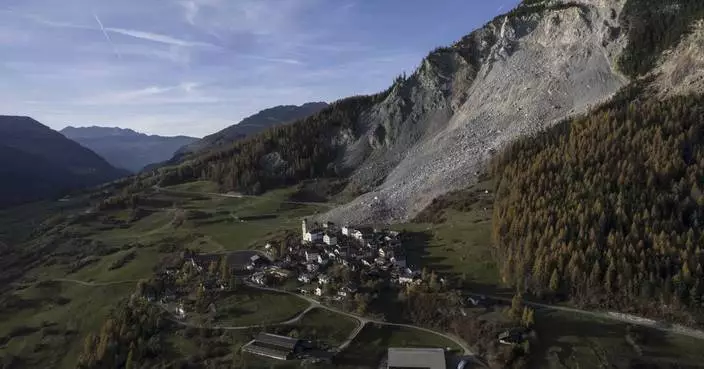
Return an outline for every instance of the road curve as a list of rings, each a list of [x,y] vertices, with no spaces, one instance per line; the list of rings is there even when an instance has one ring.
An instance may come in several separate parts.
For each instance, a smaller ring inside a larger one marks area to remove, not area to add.
[[[156,304],[159,306],[170,316],[169,320],[179,325],[187,327],[198,328],[203,328],[217,330],[230,330],[230,331],[251,329],[256,328],[264,328],[272,326],[296,324],[298,322],[309,312],[318,307],[312,305],[310,306],[294,317],[288,320],[281,322],[277,322],[262,324],[239,326],[223,326],[211,325],[205,326],[185,321],[179,319],[162,304]]]
[[[90,287],[103,287],[117,285],[121,284],[136,283],[141,280],[128,280],[108,282],[93,282],[62,278],[54,278],[50,279],[28,283],[18,283],[12,284],[16,286],[21,286],[28,287],[36,285],[43,282],[49,282],[53,281],[56,282],[71,283],[83,286]]]
[[[246,283],[249,287],[265,291],[288,294],[307,301],[311,305],[296,316],[284,322],[242,326],[204,326],[183,321],[180,320],[162,304],[157,304],[171,317],[171,321],[182,326],[197,328],[204,328],[220,330],[243,330],[255,328],[262,328],[277,325],[285,325],[294,324],[301,320],[308,312],[317,308],[326,310],[355,319],[359,323],[357,328],[352,332],[348,338],[337,350],[339,352],[348,347],[367,324],[373,324],[400,327],[420,330],[425,332],[443,337],[455,343],[464,351],[464,355],[474,355],[465,342],[457,337],[441,332],[417,326],[407,324],[391,323],[367,318],[346,312],[336,308],[324,305],[315,299],[288,291],[272,288],[258,286],[254,284]],[[128,280],[109,282],[88,282],[74,279],[56,278],[47,281],[53,281],[78,284],[79,285],[89,287],[102,287],[130,283],[136,283],[140,280]],[[42,282],[41,280],[27,285],[34,285]]]
[[[303,299],[320,308],[355,319],[360,322],[360,326],[348,340],[346,348],[356,337],[365,325],[370,323],[373,324],[405,328],[416,329],[443,337],[453,342],[462,349],[464,355],[472,356],[474,354],[465,342],[459,338],[452,335],[430,329],[408,324],[392,323],[367,318],[346,312],[339,309],[321,304],[320,302],[310,297],[283,290],[273,288],[263,287],[248,283],[247,286],[261,290],[288,294]]]
[[[217,193],[213,192],[198,192],[192,191],[174,190],[161,187],[157,186],[152,186],[157,192],[161,191],[165,192],[169,192],[177,194],[186,194],[208,196],[214,197],[235,198],[260,198],[260,196],[247,195],[237,194]],[[317,202],[286,201],[281,201],[281,203],[288,204],[292,204],[323,207],[331,209],[336,207],[336,205],[327,203]]]
[[[621,313],[613,312],[597,312],[562,306],[552,305],[523,300],[524,305],[539,309],[567,312],[577,314],[589,316],[606,320],[616,321],[650,328],[658,330],[667,333],[686,336],[695,339],[704,340],[704,331],[694,329],[679,325],[666,323]],[[484,296],[501,302],[511,303],[512,299],[504,297],[469,293],[468,296],[476,297],[480,297]]]

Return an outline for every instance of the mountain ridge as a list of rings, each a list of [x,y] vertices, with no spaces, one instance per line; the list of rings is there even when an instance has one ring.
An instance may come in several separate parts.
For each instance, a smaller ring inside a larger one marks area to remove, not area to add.
[[[329,105],[324,102],[311,102],[300,105],[281,105],[265,109],[243,119],[238,123],[225,128],[215,133],[206,136],[190,145],[185,146],[177,151],[176,155],[169,162],[173,164],[177,163],[190,154],[210,148],[222,147],[235,141],[260,132],[268,128],[281,124],[291,123],[316,113]]]
[[[401,222],[409,220],[434,198],[447,192],[465,187],[477,180],[477,174],[492,154],[516,138],[536,133],[570,117],[582,114],[609,100],[620,90],[639,77],[622,71],[621,66],[630,64],[625,52],[638,46],[656,53],[678,43],[669,42],[647,48],[637,31],[670,32],[666,26],[633,28],[627,25],[658,18],[650,15],[644,20],[633,10],[647,5],[648,0],[583,0],[579,1],[530,1],[491,21],[450,46],[438,48],[429,54],[413,74],[398,78],[387,91],[373,96],[353,97],[336,102],[316,115],[296,122],[287,127],[270,130],[232,146],[194,157],[189,163],[162,175],[170,181],[205,179],[217,181],[224,189],[256,193],[309,178],[342,177],[349,181],[344,194],[356,199],[320,217],[329,220],[352,224]],[[672,31],[672,37],[680,37],[685,34]]]
[[[3,177],[2,190],[0,197],[0,205],[5,206],[57,195],[75,189],[95,185],[122,177],[128,173],[114,167],[94,152],[65,137],[58,132],[29,117],[17,116],[0,116],[0,171]]]
[[[188,138],[195,139],[195,137],[184,135],[167,136],[152,134],[148,134],[140,132],[127,128],[100,126],[96,125],[88,126],[73,126],[69,125],[59,131],[61,133],[65,135],[69,135],[73,137],[84,138],[103,137],[112,135],[113,136],[124,136],[129,137],[133,136],[144,137],[175,138]]]
[[[177,150],[185,145],[195,142],[197,138],[185,136],[178,136],[168,137],[156,135],[149,135],[129,129],[114,127],[102,127],[98,126],[84,127],[75,127],[69,126],[59,131],[65,136],[94,151],[102,156],[114,166],[128,170],[134,173],[140,171],[148,165],[164,161],[172,157]]]

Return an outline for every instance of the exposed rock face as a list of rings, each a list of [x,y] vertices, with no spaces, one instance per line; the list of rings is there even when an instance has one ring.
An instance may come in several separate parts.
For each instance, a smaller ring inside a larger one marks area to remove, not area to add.
[[[676,48],[665,53],[662,58],[661,63],[656,72],[657,78],[656,84],[663,96],[670,96],[686,94],[692,92],[704,93],[704,21],[699,21],[694,25],[692,33],[682,40],[682,41]]]
[[[354,168],[350,186],[367,193],[348,204],[322,216],[338,222],[363,223],[405,221],[421,210],[436,196],[466,186],[475,180],[475,173],[492,152],[519,135],[530,134],[574,114],[581,113],[610,97],[629,81],[616,70],[616,59],[625,45],[624,37],[620,31],[619,16],[624,2],[616,0],[582,0],[569,6],[555,0],[545,10],[527,11],[499,18],[447,49],[440,49],[430,54],[412,76],[396,84],[388,97],[365,114],[360,124],[366,134],[346,148],[342,163],[349,168]]]

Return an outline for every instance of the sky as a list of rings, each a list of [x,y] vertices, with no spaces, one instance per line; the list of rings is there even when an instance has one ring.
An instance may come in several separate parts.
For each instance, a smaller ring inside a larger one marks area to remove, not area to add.
[[[403,72],[412,73],[429,51],[451,43],[516,5],[517,0],[107,0],[0,0],[0,115],[29,115],[56,130],[68,126],[118,126],[151,134],[203,136],[215,132],[265,108],[316,101],[331,102],[347,96],[379,92],[389,86],[394,78]]]

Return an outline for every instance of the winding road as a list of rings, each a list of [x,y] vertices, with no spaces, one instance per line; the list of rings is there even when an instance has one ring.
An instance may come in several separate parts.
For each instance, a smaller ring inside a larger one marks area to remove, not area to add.
[[[168,193],[194,195],[209,196],[213,197],[236,198],[262,198],[259,196],[228,193],[202,192],[192,191],[177,190],[169,189],[157,186],[152,187],[158,192],[162,191]],[[280,201],[280,203],[287,204],[303,205],[312,206],[324,207],[330,209],[334,209],[337,205],[328,203],[318,202],[287,201]]]
[[[71,283],[87,287],[104,287],[122,284],[133,283],[139,282],[139,280],[128,280],[108,282],[95,282],[76,280],[74,279],[58,278],[44,280],[26,283],[14,283],[13,285],[17,286],[28,287],[36,285],[43,282],[58,282]]]
[[[338,348],[338,352],[349,346],[352,342],[367,324],[372,324],[414,329],[443,337],[453,342],[462,349],[464,355],[470,356],[474,355],[466,342],[455,336],[445,333],[413,325],[396,323],[391,323],[383,321],[371,319],[354,314],[332,307],[321,304],[320,302],[310,297],[287,291],[273,288],[263,287],[248,283],[247,286],[260,290],[287,294],[308,301],[312,307],[318,308],[349,317],[358,321],[359,325],[351,334],[345,342]]]
[[[523,305],[539,309],[566,312],[588,316],[601,319],[614,321],[651,328],[667,333],[681,335],[700,340],[704,340],[704,331],[689,328],[681,325],[662,322],[622,313],[614,312],[602,312],[585,310],[557,305],[552,305],[523,300]],[[507,297],[486,295],[469,293],[468,296],[476,297],[480,298],[485,297],[510,304],[512,299]]]
[[[276,325],[295,324],[307,313],[315,308],[319,308],[350,317],[358,321],[360,325],[352,333],[348,339],[340,348],[346,348],[356,337],[366,324],[370,323],[382,325],[402,327],[421,330],[444,337],[458,344],[467,354],[471,355],[471,351],[463,341],[451,335],[417,326],[385,322],[366,318],[324,305],[315,299],[288,291],[272,288],[263,287],[252,284],[246,284],[250,287],[261,290],[288,294],[305,300],[311,304],[309,307],[295,317],[287,321],[262,325],[233,327],[209,327],[214,329],[239,330]],[[685,336],[704,341],[704,331],[694,329],[680,325],[667,323],[616,312],[597,312],[562,306],[540,303],[524,300],[524,305],[539,309],[565,312],[589,316],[596,318],[651,328],[667,333]],[[88,287],[104,287],[122,284],[139,282],[139,280],[127,280],[108,282],[93,282],[62,278],[46,279],[45,281],[72,283]],[[477,297],[487,297],[494,300],[511,304],[511,298],[491,295],[469,293],[468,296]],[[37,281],[29,283],[12,283],[16,286],[29,287],[44,281]],[[189,324],[175,319],[179,324],[189,326]],[[199,328],[203,326],[190,325]]]
[[[272,288],[258,286],[247,282],[248,287],[264,291],[287,294],[307,301],[310,305],[295,317],[282,322],[252,325],[238,326],[219,326],[211,325],[205,326],[180,320],[170,311],[164,305],[158,304],[162,309],[171,316],[170,320],[182,326],[197,328],[203,328],[217,330],[243,330],[257,328],[263,328],[273,326],[294,324],[300,321],[306,314],[315,309],[320,309],[328,311],[355,319],[358,323],[357,327],[351,332],[346,341],[336,348],[336,352],[341,352],[349,346],[359,334],[367,324],[372,324],[405,328],[414,329],[439,336],[453,342],[462,349],[463,355],[468,356],[474,355],[465,342],[457,337],[448,334],[417,326],[407,324],[391,323],[372,319],[349,313],[336,308],[324,305],[318,301],[310,297],[283,290]]]

